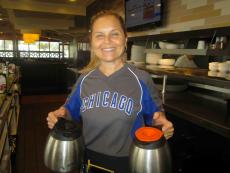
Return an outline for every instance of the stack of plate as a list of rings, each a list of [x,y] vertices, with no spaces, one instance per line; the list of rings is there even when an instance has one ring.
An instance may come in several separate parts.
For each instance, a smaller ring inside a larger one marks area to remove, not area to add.
[[[145,54],[144,52],[145,48],[144,46],[134,45],[133,45],[131,49],[131,58],[132,62],[141,62],[145,63]]]
[[[151,53],[147,53],[146,58],[146,63],[149,64],[158,64],[159,59],[163,58],[162,57],[162,54]]]

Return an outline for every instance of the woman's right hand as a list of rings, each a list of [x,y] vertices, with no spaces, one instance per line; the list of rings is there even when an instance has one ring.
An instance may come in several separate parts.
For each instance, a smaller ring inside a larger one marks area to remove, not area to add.
[[[60,108],[54,111],[48,113],[47,119],[47,123],[49,128],[52,129],[57,122],[58,121],[58,117],[65,117],[67,112],[66,108],[64,107],[60,107]]]

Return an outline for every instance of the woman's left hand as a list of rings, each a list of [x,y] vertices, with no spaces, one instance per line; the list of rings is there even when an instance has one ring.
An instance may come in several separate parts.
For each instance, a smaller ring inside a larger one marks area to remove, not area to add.
[[[167,119],[164,113],[165,112],[155,112],[153,118],[153,126],[161,126],[162,128],[162,130],[166,139],[168,139],[172,137],[174,132],[174,128],[172,122],[171,122],[168,120]]]

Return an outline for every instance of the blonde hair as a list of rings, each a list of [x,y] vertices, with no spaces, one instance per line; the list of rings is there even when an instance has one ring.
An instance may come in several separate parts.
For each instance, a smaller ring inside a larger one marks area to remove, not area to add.
[[[127,37],[127,34],[125,24],[123,18],[121,16],[114,12],[109,10],[103,10],[96,14],[91,18],[90,25],[89,36],[89,40],[91,43],[91,37],[93,26],[96,20],[102,17],[107,16],[114,16],[119,22],[124,33],[125,37]],[[80,73],[86,73],[93,70],[99,66],[100,62],[97,56],[92,53],[91,54],[91,59],[89,63],[86,67],[81,70],[80,69]]]

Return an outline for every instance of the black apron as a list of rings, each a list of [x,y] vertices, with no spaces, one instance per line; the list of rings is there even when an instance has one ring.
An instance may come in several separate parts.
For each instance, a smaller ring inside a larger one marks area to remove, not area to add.
[[[129,173],[129,157],[115,157],[102,154],[88,149],[85,150],[84,165],[84,173],[93,173]]]

